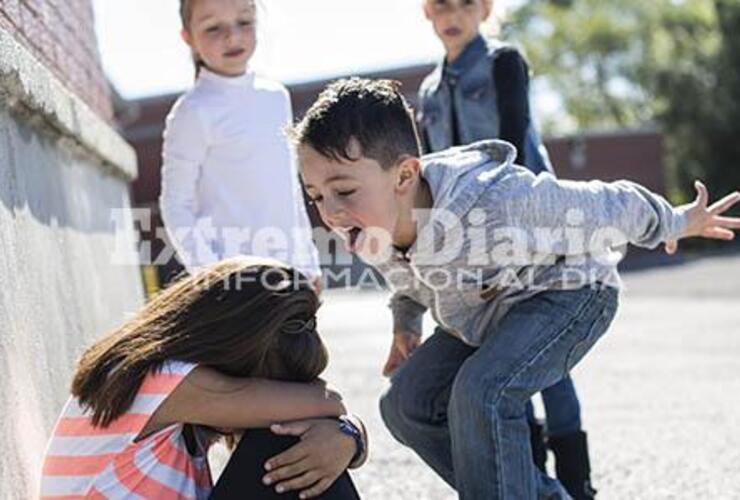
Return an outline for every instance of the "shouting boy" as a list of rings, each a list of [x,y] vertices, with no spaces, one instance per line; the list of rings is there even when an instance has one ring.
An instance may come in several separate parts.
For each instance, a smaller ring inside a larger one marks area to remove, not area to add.
[[[664,241],[672,252],[678,239],[694,236],[731,240],[740,220],[721,215],[740,200],[738,191],[709,206],[707,189],[697,181],[698,198],[691,204],[673,208],[665,199],[632,182],[579,182],[559,180],[547,172],[537,175],[513,163],[517,151],[508,142],[490,140],[450,149],[421,158],[412,112],[393,82],[354,78],[329,85],[293,132],[306,188],[325,223],[344,237],[350,250],[377,267],[394,292],[391,302],[395,333],[385,371],[393,373],[390,388],[381,400],[381,414],[394,437],[411,448],[466,500],[568,497],[560,485],[536,469],[531,454],[525,408],[530,397],[564,378],[606,331],[618,308],[618,249],[629,242],[652,249]],[[439,326],[434,334],[421,344],[422,315],[429,309]]]

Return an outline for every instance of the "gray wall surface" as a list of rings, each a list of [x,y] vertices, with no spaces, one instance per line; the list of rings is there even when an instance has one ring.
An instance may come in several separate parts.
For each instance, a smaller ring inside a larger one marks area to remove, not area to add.
[[[73,145],[74,141],[44,131],[44,127],[29,125],[34,119],[8,110],[0,97],[0,412],[0,498],[31,498],[36,491],[44,449],[55,420],[66,399],[74,363],[85,345],[119,324],[140,307],[144,299],[139,267],[112,263],[117,236],[130,246],[135,241],[131,224],[117,232],[111,218],[111,208],[126,208],[130,205],[127,179],[101,167],[102,161]]]

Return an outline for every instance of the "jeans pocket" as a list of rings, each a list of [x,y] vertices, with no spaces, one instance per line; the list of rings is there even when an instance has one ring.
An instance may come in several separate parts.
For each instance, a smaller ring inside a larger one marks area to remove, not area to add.
[[[587,328],[587,334],[571,348],[566,358],[565,375],[567,375],[605,333],[608,329],[616,313],[616,300],[605,300],[601,305],[594,313],[595,318]]]

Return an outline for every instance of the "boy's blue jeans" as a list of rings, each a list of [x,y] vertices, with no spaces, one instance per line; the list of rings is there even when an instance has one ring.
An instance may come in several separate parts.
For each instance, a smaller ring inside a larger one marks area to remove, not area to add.
[[[392,377],[390,387],[380,400],[381,413],[387,426],[396,439],[411,448],[466,500],[555,498],[569,498],[560,484],[539,472],[532,460],[526,411],[527,403],[533,395],[561,380],[606,331],[617,309],[618,291],[612,288],[601,288],[543,292],[514,306],[478,348],[472,348],[448,333],[439,329],[417,349]]]
[[[547,425],[548,435],[552,437],[560,437],[575,433],[581,429],[580,405],[571,376],[567,376],[554,385],[541,391]],[[526,411],[528,422],[535,422],[535,417],[533,405],[530,399],[527,405]]]

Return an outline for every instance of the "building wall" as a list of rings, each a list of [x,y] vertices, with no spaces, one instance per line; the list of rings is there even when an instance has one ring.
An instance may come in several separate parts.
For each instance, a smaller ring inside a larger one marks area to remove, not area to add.
[[[650,130],[627,130],[608,133],[599,133],[551,139],[545,142],[557,173],[561,178],[577,180],[599,179],[606,181],[625,179],[639,183],[660,194],[666,194],[666,172],[664,164],[663,139],[660,133]]]
[[[49,69],[65,85],[109,123],[112,119],[112,108],[109,89],[100,64],[100,58],[94,28],[94,16],[91,2],[84,0],[71,1],[67,0],[0,0],[0,26],[10,33]]]
[[[0,499],[28,499],[36,496],[44,449],[55,420],[66,399],[74,363],[86,344],[120,323],[143,303],[142,283],[137,262],[116,262],[116,255],[133,248],[136,235],[129,216],[119,225],[111,219],[113,208],[130,208],[129,183],[136,175],[135,153],[109,125],[112,114],[95,47],[91,6],[88,1],[0,0],[0,412]]]

